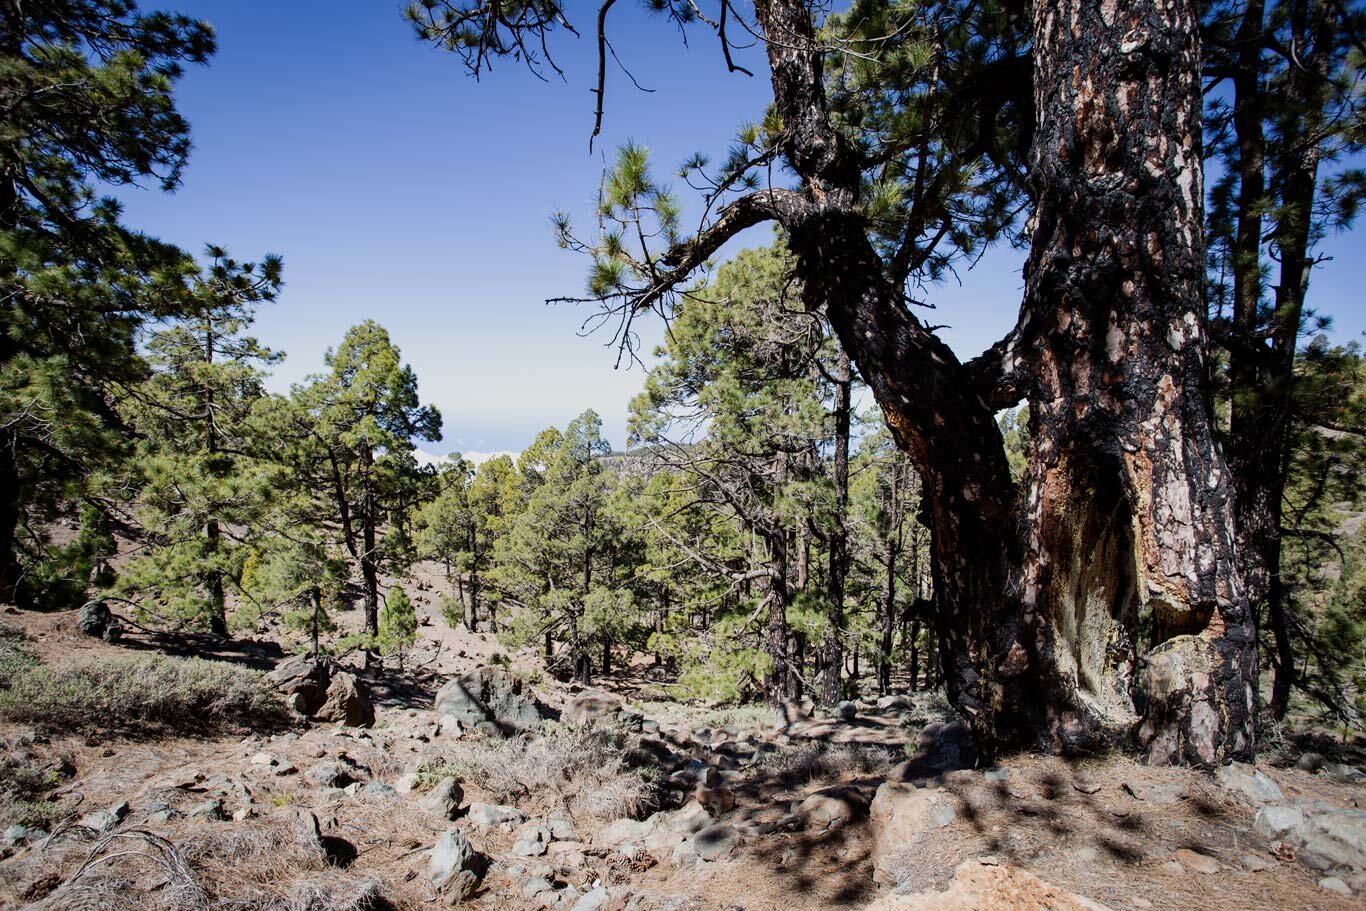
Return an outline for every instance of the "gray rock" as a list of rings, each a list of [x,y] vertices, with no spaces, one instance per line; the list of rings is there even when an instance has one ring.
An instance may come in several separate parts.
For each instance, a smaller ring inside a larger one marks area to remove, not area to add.
[[[740,843],[741,837],[740,832],[732,826],[725,824],[717,824],[702,830],[696,834],[692,840],[693,849],[699,858],[706,861],[715,861],[732,853]]]
[[[106,603],[99,600],[93,600],[88,602],[79,610],[76,621],[77,629],[87,635],[103,638],[111,623],[112,614]]]
[[[484,867],[483,859],[475,850],[468,840],[458,829],[453,828],[446,831],[428,852],[428,876],[437,891],[449,894],[458,900],[466,898],[476,890],[481,880]]]
[[[312,783],[321,787],[334,788],[344,788],[361,780],[363,775],[357,767],[350,763],[339,760],[323,760],[310,767],[304,777]]]
[[[858,714],[858,707],[857,703],[850,701],[843,701],[836,704],[832,712],[832,716],[840,721],[851,722],[855,720]]]
[[[454,820],[458,814],[463,797],[463,790],[455,778],[451,777],[444,777],[432,789],[419,800],[420,807],[425,811],[449,820]]]
[[[960,721],[948,722],[933,722],[925,726],[917,736],[916,749],[909,761],[912,767],[934,772],[970,768],[975,765],[976,755],[975,742],[968,726]]]
[[[1216,779],[1220,785],[1239,794],[1254,806],[1283,801],[1285,797],[1278,785],[1262,771],[1249,764],[1234,762],[1219,769],[1216,774]]]
[[[907,712],[913,710],[913,704],[910,699],[903,695],[887,695],[879,698],[876,703],[876,707],[880,710],[885,711]]]
[[[524,857],[537,857],[546,853],[548,845],[552,839],[550,831],[543,826],[533,825],[520,829],[511,850],[513,854]]]
[[[610,894],[606,888],[599,886],[580,897],[572,907],[571,911],[599,911],[610,901]]]
[[[523,886],[521,892],[523,897],[530,899],[549,891],[553,890],[553,884],[549,879],[539,876],[533,876],[526,881]]]
[[[615,695],[597,690],[586,690],[570,698],[560,718],[563,722],[576,725],[603,724],[614,724],[625,707],[624,701]]]
[[[189,808],[186,814],[193,819],[203,819],[219,821],[228,819],[221,799],[216,798],[204,801]]]
[[[368,798],[384,800],[390,800],[397,799],[398,795],[397,791],[391,786],[382,782],[374,781],[369,781],[361,789],[361,793]]]
[[[838,828],[866,814],[868,809],[868,801],[857,789],[845,786],[838,786],[821,790],[804,799],[798,809],[797,814],[809,828],[820,829]]]
[[[1009,768],[994,767],[984,771],[983,776],[986,781],[993,782],[1001,782],[1006,781],[1010,776],[1011,772]]]
[[[1349,886],[1341,879],[1337,877],[1330,876],[1319,879],[1318,883],[1319,887],[1325,890],[1347,897],[1351,897],[1353,893]]]
[[[482,828],[486,828],[506,824],[519,824],[526,821],[526,815],[514,807],[481,803],[471,803],[467,812],[467,819],[473,824]]]
[[[459,678],[448,681],[438,692],[433,706],[437,714],[452,716],[462,724],[493,733],[507,735],[515,732],[539,729],[543,721],[542,712],[532,696],[524,691],[524,683],[501,668],[492,665],[479,668]]]
[[[375,719],[374,708],[364,685],[352,674],[345,672],[339,672],[332,675],[327,687],[325,700],[314,716],[320,720],[337,722],[352,727],[367,727],[373,724]]]
[[[266,677],[273,687],[285,696],[291,707],[301,714],[311,716],[321,708],[326,700],[330,673],[327,665],[302,653],[283,660]]]
[[[120,801],[107,808],[95,811],[87,815],[80,821],[80,825],[102,833],[112,830],[125,819],[129,811],[129,804],[125,801]]]

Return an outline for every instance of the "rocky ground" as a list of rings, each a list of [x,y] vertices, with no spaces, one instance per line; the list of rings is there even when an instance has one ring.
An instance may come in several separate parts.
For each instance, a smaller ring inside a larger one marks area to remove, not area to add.
[[[126,732],[60,736],[9,725],[0,730],[7,753],[51,771],[65,814],[46,830],[9,827],[0,845],[0,907],[54,909],[190,908],[369,909],[457,906],[575,911],[867,907],[883,909],[1346,909],[1366,906],[1366,786],[1359,770],[1306,753],[1297,768],[1231,766],[1216,773],[1150,768],[1119,758],[1072,761],[1025,754],[979,769],[963,728],[923,694],[844,704],[832,717],[812,717],[809,705],[733,713],[633,701],[619,693],[535,683],[494,663],[496,642],[441,627],[442,648],[382,686],[352,671],[286,658],[269,642],[239,642],[220,656],[264,668],[298,716],[277,730],[189,737]],[[117,645],[80,635],[73,615],[18,615],[42,658],[73,652],[109,653],[169,644],[131,634]]]

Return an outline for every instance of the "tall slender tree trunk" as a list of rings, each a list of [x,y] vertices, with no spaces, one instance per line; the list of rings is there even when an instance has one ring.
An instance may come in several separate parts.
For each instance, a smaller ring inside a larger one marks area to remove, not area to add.
[[[223,573],[220,569],[214,568],[208,573],[207,584],[209,599],[209,621],[211,634],[227,638],[228,634]],[[203,397],[205,441],[206,452],[212,457],[219,451],[219,445],[215,412],[215,401],[212,387],[205,387]],[[207,552],[216,559],[221,545],[221,530],[217,518],[211,517],[207,520],[204,530]],[[212,321],[208,319],[206,323],[205,344],[205,364],[211,367],[215,356],[215,338]],[[211,470],[218,471],[214,465]]]
[[[891,684],[892,658],[896,617],[896,551],[889,543],[883,570],[885,579],[883,598],[881,609],[881,638],[877,664],[878,687],[880,693],[885,694],[890,690]]]
[[[17,533],[20,520],[20,480],[16,449],[18,444],[13,433],[5,429],[0,429],[0,603],[10,603],[28,607],[21,585],[22,567],[18,558]]]
[[[1299,0],[1286,5],[1295,61],[1288,64],[1277,116],[1278,154],[1271,167],[1277,178],[1275,200],[1267,199],[1264,125],[1267,115],[1261,83],[1264,18],[1261,2],[1249,2],[1237,38],[1240,48],[1235,62],[1233,122],[1238,145],[1239,215],[1234,252],[1234,327],[1229,347],[1231,384],[1230,461],[1235,470],[1239,540],[1249,597],[1256,604],[1264,604],[1274,646],[1274,674],[1269,710],[1275,719],[1284,717],[1297,674],[1289,611],[1281,576],[1283,510],[1296,397],[1294,366],[1312,265],[1310,254],[1319,164],[1323,153],[1314,132],[1331,84],[1328,77],[1334,37],[1334,13],[1330,3]],[[1265,210],[1274,202],[1277,216],[1271,240],[1280,264],[1269,325],[1262,319],[1261,248]]]
[[[835,372],[834,430],[835,446],[833,466],[835,489],[835,521],[830,533],[829,548],[829,612],[826,637],[823,644],[822,703],[832,707],[840,698],[840,674],[843,640],[845,633],[844,603],[848,564],[847,531],[844,520],[848,499],[849,459],[851,411],[852,366],[848,353],[841,346]]]

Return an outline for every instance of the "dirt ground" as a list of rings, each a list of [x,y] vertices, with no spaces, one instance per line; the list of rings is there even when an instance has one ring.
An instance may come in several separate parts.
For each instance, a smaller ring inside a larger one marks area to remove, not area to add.
[[[280,828],[311,812],[324,834],[355,849],[345,865],[346,883],[317,877],[337,894],[371,876],[383,883],[389,907],[427,908],[441,901],[424,881],[425,850],[450,824],[416,811],[408,796],[324,793],[299,773],[322,760],[342,757],[364,769],[369,780],[395,784],[403,774],[461,748],[431,712],[434,693],[446,680],[508,653],[493,636],[449,628],[434,606],[437,582],[429,577],[410,587],[420,616],[420,643],[398,671],[370,681],[378,719],[370,731],[304,724],[282,735],[245,732],[204,738],[125,736],[100,733],[44,739],[12,725],[0,725],[0,742],[63,757],[76,772],[55,791],[81,814],[125,799],[132,809],[126,824],[178,842]],[[1341,911],[1366,908],[1366,899],[1324,891],[1317,873],[1254,831],[1252,808],[1201,771],[1149,768],[1123,757],[1068,762],[1056,757],[1021,755],[1002,761],[998,770],[953,771],[925,783],[953,800],[955,817],[898,853],[902,892],[938,891],[948,886],[959,863],[979,856],[1014,866],[1112,909],[1187,911],[1198,909]],[[864,906],[888,891],[874,881],[873,840],[866,808],[916,728],[904,713],[864,711],[855,722],[812,721],[779,732],[756,712],[744,724],[704,708],[671,707],[660,721],[660,738],[691,739],[703,752],[716,738],[768,743],[781,752],[832,743],[853,744],[875,758],[808,779],[758,764],[727,769],[725,779],[736,803],[725,815],[744,835],[735,853],[719,861],[678,865],[643,853],[629,860],[595,846],[602,821],[578,820],[587,849],[577,876],[585,892],[599,882],[613,894],[612,908],[685,908],[770,911]],[[278,627],[224,642],[201,637],[164,637],[136,629],[115,645],[76,632],[73,613],[21,613],[0,618],[22,627],[45,662],[69,655],[155,651],[201,655],[268,670],[288,652]],[[90,842],[55,839],[53,844],[0,851],[0,909],[22,908],[88,860]],[[541,900],[521,896],[526,861],[509,854],[513,832],[495,829],[470,836],[494,860],[479,892],[467,901],[472,908],[541,908]],[[864,803],[851,823],[827,831],[762,825],[790,813],[808,794],[837,785],[853,789]],[[1342,807],[1366,808],[1366,788],[1294,769],[1265,769],[1289,798],[1311,798]],[[159,825],[146,817],[149,807],[174,800],[187,807],[213,793],[224,793],[224,820],[179,819]],[[537,693],[550,706],[562,706],[571,691],[538,674]],[[156,864],[131,856],[123,868],[131,879],[158,875]],[[642,677],[627,671],[619,687],[629,699],[641,695]],[[535,654],[509,655],[514,668],[537,673]],[[466,800],[481,799],[480,782],[467,781]],[[277,762],[272,768],[253,760],[264,751]],[[1208,861],[1192,865],[1184,851],[1195,851]],[[269,876],[262,874],[261,895],[272,893]],[[359,622],[353,611],[339,618],[345,623]]]

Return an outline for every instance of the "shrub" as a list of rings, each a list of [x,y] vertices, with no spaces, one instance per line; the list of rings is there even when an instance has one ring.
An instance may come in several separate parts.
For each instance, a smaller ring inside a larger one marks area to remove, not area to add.
[[[156,727],[184,730],[243,725],[270,727],[284,722],[288,716],[283,703],[256,671],[214,661],[152,655],[71,658],[47,664],[32,663],[10,674],[0,687],[0,720],[32,725],[49,730],[60,730]]]
[[[61,762],[43,761],[31,752],[11,743],[5,743],[0,754],[0,829],[16,823],[31,828],[49,828],[54,820],[65,814],[69,808],[69,802],[48,800],[45,795],[60,783],[65,771]]]
[[[14,625],[0,623],[0,689],[8,687],[10,680],[38,663],[29,646],[22,630]]]
[[[609,733],[560,725],[540,737],[503,740],[474,740],[445,762],[420,773],[419,780],[429,786],[448,774],[476,785],[500,802],[552,797],[575,813],[605,819],[636,817],[651,805],[656,792],[653,781],[628,766],[620,740]]]

